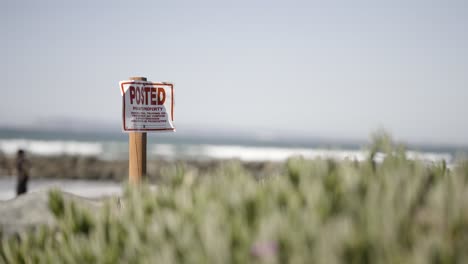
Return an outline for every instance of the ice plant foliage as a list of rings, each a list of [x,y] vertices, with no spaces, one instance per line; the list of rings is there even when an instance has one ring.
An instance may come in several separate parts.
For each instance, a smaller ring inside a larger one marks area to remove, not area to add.
[[[70,201],[65,201],[59,191],[50,192],[49,206],[58,223],[55,228],[43,227],[12,237],[2,237],[0,249],[0,263],[422,263],[468,263],[468,162],[459,162],[451,171],[443,164],[429,164],[407,159],[403,147],[395,147],[388,138],[377,135],[370,149],[370,157],[366,162],[321,160],[306,160],[299,157],[288,160],[282,173],[259,178],[249,173],[237,162],[229,163],[217,171],[202,175],[186,171],[181,167],[168,171],[156,190],[145,188],[129,188],[117,204],[116,200],[108,200],[98,212],[91,212]],[[382,163],[376,163],[373,158],[378,151],[386,154]]]

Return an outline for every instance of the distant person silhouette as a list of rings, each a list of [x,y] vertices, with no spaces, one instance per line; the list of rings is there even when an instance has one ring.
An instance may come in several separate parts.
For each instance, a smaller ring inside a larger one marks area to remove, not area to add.
[[[16,190],[17,196],[18,196],[27,192],[27,183],[29,179],[29,175],[30,163],[28,159],[26,157],[24,150],[20,149],[17,153],[16,163],[17,177],[17,185]]]

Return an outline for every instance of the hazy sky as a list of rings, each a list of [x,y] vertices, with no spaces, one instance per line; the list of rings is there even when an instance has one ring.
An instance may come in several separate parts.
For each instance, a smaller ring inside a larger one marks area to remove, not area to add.
[[[282,131],[339,138],[366,138],[375,128],[386,127],[399,139],[440,143],[468,143],[468,1],[239,1],[43,1],[0,0],[0,76],[2,81],[0,102],[0,125],[32,123],[51,118],[66,117],[121,123],[121,102],[118,82],[132,76],[145,76],[154,81],[169,81],[175,83],[175,117],[178,130],[188,127],[223,127],[247,130],[267,134]]]

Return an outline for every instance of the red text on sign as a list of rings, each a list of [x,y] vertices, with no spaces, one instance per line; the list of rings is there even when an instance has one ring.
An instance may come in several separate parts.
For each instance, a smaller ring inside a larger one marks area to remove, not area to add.
[[[131,86],[129,87],[130,97],[130,104],[145,105],[163,105],[165,101],[166,98],[166,94],[164,88],[146,87]]]

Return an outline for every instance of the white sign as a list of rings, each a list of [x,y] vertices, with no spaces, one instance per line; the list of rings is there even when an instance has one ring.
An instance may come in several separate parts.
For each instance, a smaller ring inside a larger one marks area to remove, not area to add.
[[[174,86],[170,83],[156,83],[145,81],[137,81],[129,80],[127,81],[120,81],[120,85],[122,97],[123,131],[128,132],[149,132],[176,131],[173,124],[174,118]]]

